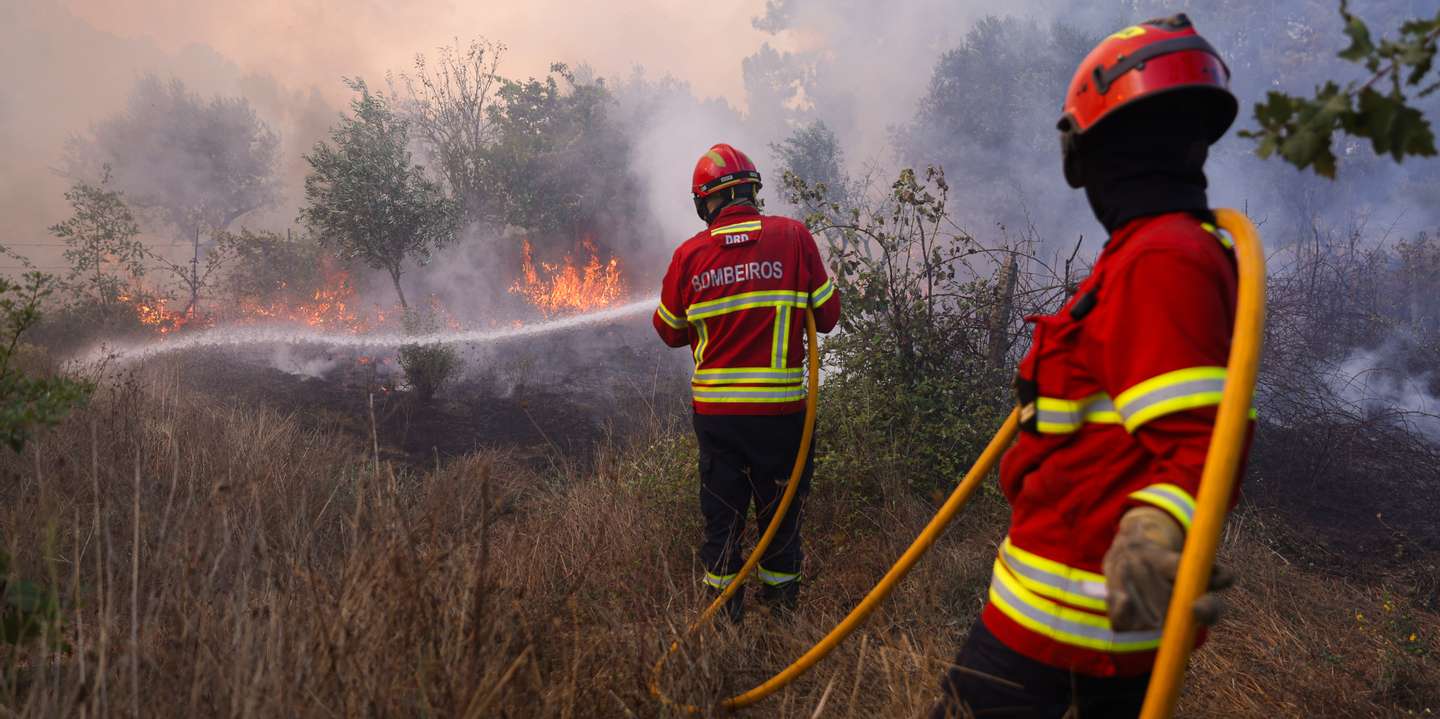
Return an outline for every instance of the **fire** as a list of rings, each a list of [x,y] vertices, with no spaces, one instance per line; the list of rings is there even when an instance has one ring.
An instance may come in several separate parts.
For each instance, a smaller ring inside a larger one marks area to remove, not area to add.
[[[266,297],[237,298],[226,301],[214,297],[201,302],[201,306],[213,308],[211,313],[199,312],[193,307],[181,312],[170,309],[171,299],[143,290],[120,295],[117,299],[131,308],[142,325],[152,328],[159,334],[166,335],[182,329],[212,327],[219,323],[245,325],[274,323],[305,326],[322,332],[357,334],[379,330],[400,329],[405,314],[398,305],[390,307],[362,303],[349,272],[327,264],[323,266],[321,283],[312,291],[293,291],[283,285]],[[462,329],[462,325],[435,295],[427,296],[420,315],[426,322],[425,331]]]
[[[129,305],[134,312],[137,319],[142,325],[152,328],[160,334],[169,334],[187,326],[207,324],[207,320],[196,313],[192,306],[181,312],[169,308],[170,298],[154,295],[142,289],[132,293],[121,293],[115,297],[119,303]]]
[[[272,300],[267,303],[248,301],[239,303],[237,322],[244,324],[272,321],[300,324],[321,330],[359,333],[385,322],[385,311],[377,308],[366,314],[357,309],[356,291],[347,271],[333,270],[325,275],[324,281],[306,301],[292,302]]]
[[[599,260],[597,246],[587,237],[580,245],[588,254],[588,260],[583,267],[577,266],[572,255],[567,255],[562,264],[534,263],[532,244],[526,239],[522,249],[522,277],[513,284],[509,292],[522,295],[546,317],[594,310],[610,306],[626,296],[628,289],[619,267],[619,260],[613,257],[604,263]]]

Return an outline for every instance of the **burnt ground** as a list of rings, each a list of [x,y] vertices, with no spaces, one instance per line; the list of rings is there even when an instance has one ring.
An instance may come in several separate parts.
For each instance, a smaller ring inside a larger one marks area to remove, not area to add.
[[[1266,524],[1270,547],[1289,561],[1336,576],[1368,582],[1387,581],[1432,609],[1440,607],[1440,460],[1440,449],[1423,437],[1378,423],[1329,422],[1321,418],[1290,428],[1260,425],[1243,489],[1247,502],[1262,511],[1252,516]]]
[[[489,448],[502,448],[541,465],[559,456],[586,460],[597,442],[611,434],[622,435],[637,423],[650,421],[653,413],[669,413],[684,407],[688,355],[660,345],[647,323],[628,323],[599,327],[587,327],[483,346],[457,346],[462,361],[456,376],[429,401],[422,401],[405,387],[393,353],[367,354],[348,349],[264,345],[238,350],[232,348],[192,351],[167,358],[165,364],[183,386],[242,406],[269,407],[311,425],[338,426],[370,443],[372,399],[374,423],[383,458],[419,464]]]

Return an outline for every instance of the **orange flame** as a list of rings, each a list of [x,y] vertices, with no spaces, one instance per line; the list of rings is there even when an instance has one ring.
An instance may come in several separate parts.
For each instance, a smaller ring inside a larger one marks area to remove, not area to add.
[[[152,328],[159,334],[168,334],[189,326],[208,326],[208,319],[199,316],[192,306],[184,311],[178,311],[168,308],[169,298],[152,294],[139,288],[135,293],[123,292],[117,295],[116,299],[119,303],[129,305],[134,312],[137,319],[142,325]]]
[[[619,266],[619,260],[613,257],[603,264],[599,260],[597,247],[591,239],[587,238],[580,244],[590,257],[583,267],[577,267],[572,255],[567,255],[562,264],[539,263],[538,269],[533,257],[533,247],[527,239],[522,245],[522,277],[511,286],[510,292],[522,295],[546,317],[594,310],[610,306],[626,296],[628,289]]]

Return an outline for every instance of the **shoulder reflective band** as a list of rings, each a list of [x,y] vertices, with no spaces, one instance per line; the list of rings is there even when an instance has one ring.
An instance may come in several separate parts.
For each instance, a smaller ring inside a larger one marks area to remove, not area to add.
[[[1148,61],[1164,55],[1186,51],[1202,51],[1214,56],[1226,70],[1227,79],[1230,73],[1228,67],[1215,49],[1201,37],[1197,35],[1176,38],[1159,42],[1146,46],[1127,56],[1123,56],[1116,64],[1107,69],[1102,63],[1096,65],[1093,71],[1093,78],[1098,92],[1102,95],[1106,94],[1112,84],[1128,71],[1138,68]]]
[[[1188,409],[1218,405],[1225,385],[1226,368],[1217,366],[1187,368],[1165,373],[1139,383],[1119,395],[1115,401],[1115,406],[1123,420],[1125,428],[1132,432],[1153,418]]]
[[[1184,489],[1174,484],[1156,484],[1130,494],[1129,498],[1156,506],[1170,514],[1188,531],[1194,518],[1196,503],[1194,497]]]
[[[1202,223],[1202,228],[1216,237],[1219,242],[1228,250],[1234,250],[1234,241],[1226,235],[1218,228],[1213,223]]]
[[[756,220],[729,225],[722,227],[713,229],[709,232],[712,237],[733,234],[759,231],[762,227],[761,221]]]

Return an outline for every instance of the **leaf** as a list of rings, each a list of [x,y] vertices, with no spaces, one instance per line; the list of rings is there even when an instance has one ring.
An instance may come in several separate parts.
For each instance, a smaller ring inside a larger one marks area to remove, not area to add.
[[[1432,156],[1436,154],[1433,131],[1421,112],[1407,105],[1403,97],[1394,95],[1383,95],[1367,87],[1360,95],[1358,111],[1346,129],[1357,136],[1369,137],[1377,154],[1389,154],[1399,162],[1407,155]]]
[[[1370,57],[1376,49],[1370,35],[1369,29],[1361,19],[1342,10],[1346,20],[1345,34],[1351,38],[1351,45],[1337,55],[1341,58],[1353,62],[1360,62]]]

